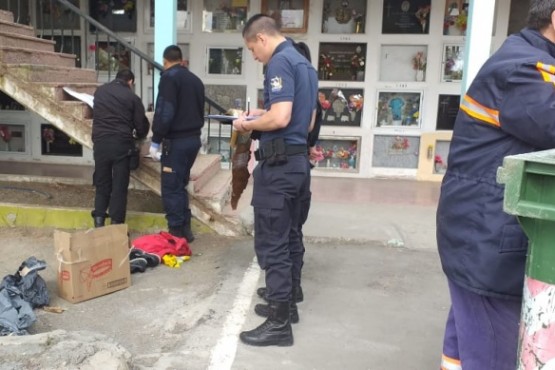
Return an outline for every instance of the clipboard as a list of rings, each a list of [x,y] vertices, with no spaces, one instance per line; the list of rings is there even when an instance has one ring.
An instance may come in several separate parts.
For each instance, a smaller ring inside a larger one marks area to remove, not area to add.
[[[212,115],[207,115],[206,114],[205,119],[212,119],[217,120],[224,124],[231,124],[233,120],[234,120],[240,117],[230,115],[210,114]],[[249,116],[251,117],[247,117],[247,121],[254,120],[258,118],[260,116]]]
[[[222,123],[227,124],[231,124],[233,120],[237,119],[238,117],[230,115],[211,114],[205,116],[205,119],[211,119],[219,121]]]

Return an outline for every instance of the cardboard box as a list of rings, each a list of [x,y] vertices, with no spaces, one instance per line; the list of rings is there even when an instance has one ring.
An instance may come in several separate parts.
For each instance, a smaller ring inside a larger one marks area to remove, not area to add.
[[[129,287],[131,280],[130,275],[128,231],[127,224],[118,224],[72,233],[59,230],[54,231],[54,246],[59,263],[58,270],[58,295],[71,303],[76,303]]]

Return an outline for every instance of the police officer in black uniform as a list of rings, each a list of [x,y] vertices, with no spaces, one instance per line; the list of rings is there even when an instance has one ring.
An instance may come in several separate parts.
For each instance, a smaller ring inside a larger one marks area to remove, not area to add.
[[[95,208],[92,212],[95,227],[102,227],[105,223],[105,218],[109,216],[112,224],[120,224],[125,222],[128,189],[130,173],[130,155],[135,145],[134,139],[143,139],[148,133],[150,126],[145,114],[145,109],[139,97],[133,91],[134,75],[128,68],[118,72],[114,80],[98,88],[94,95],[92,138],[95,167],[93,182],[96,188],[95,197]],[[105,212],[109,209],[109,215]]]
[[[163,57],[164,71],[161,76],[152,129],[153,133],[150,151],[153,158],[162,160],[161,191],[169,232],[176,237],[186,238],[189,243],[195,239],[191,229],[191,211],[189,207],[189,200],[186,188],[189,181],[190,172],[201,146],[201,131],[204,124],[204,114],[205,92],[204,85],[200,79],[187,68],[183,64],[181,49],[176,45],[170,45],[164,50]]]
[[[243,31],[243,36],[246,46],[252,53],[255,59],[266,65],[264,85],[264,109],[251,110],[250,115],[258,117],[252,121],[244,114],[233,122],[234,129],[243,132],[255,130],[260,132],[259,148],[255,154],[259,162],[253,173],[254,181],[252,204],[254,208],[255,250],[259,264],[265,272],[269,312],[267,320],[255,329],[241,333],[240,338],[244,343],[258,346],[275,345],[285,346],[294,344],[290,319],[290,310],[292,287],[292,255],[299,255],[302,247],[301,219],[301,200],[309,189],[310,167],[307,152],[307,137],[315,118],[317,95],[317,73],[308,60],[296,51],[292,43],[281,34],[275,20],[259,13],[249,19]]]
[[[301,284],[301,274],[304,263],[304,254],[305,250],[303,241],[302,228],[308,217],[311,201],[310,182],[306,184],[308,188],[303,192],[304,196],[301,200],[301,214],[300,223],[301,239],[302,248],[296,253],[291,255],[293,264],[292,269],[292,285],[291,322],[296,323],[299,319],[296,304],[304,300],[304,296]],[[317,155],[315,147],[318,140],[322,119],[322,107],[317,99],[317,108],[314,126],[310,132],[308,138],[308,149],[309,157],[312,159]],[[309,47],[303,42],[296,42],[291,40],[296,50],[311,63],[311,55]],[[269,317],[269,305],[257,304],[254,311],[259,315],[265,317]],[[267,291],[266,287],[257,288],[257,294],[267,301]],[[254,132],[252,136],[259,133]]]

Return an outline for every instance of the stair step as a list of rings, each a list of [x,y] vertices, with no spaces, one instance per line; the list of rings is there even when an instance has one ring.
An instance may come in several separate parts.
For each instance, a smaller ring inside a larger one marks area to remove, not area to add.
[[[64,91],[64,87],[69,88],[77,92],[82,93],[93,95],[98,87],[103,84],[96,82],[73,83],[57,82],[41,82],[36,84],[37,88],[38,89],[53,97],[55,100],[64,101],[76,101],[76,99]]]
[[[75,117],[79,119],[93,119],[93,112],[91,108],[86,104],[80,101],[61,101],[60,103],[64,109],[65,112],[69,113]]]
[[[220,171],[221,167],[221,156],[217,154],[198,155],[191,170],[189,186],[193,193],[198,192],[214,175]]]
[[[92,127],[93,119],[91,118],[87,118],[89,119],[83,119],[82,121],[84,126],[87,127],[92,133]]]
[[[0,21],[11,22],[13,23],[14,21],[13,13],[5,10],[0,10]]]
[[[35,36],[35,32],[34,28],[29,26],[16,23],[12,21],[8,21],[0,19],[0,32],[30,36]]]
[[[72,54],[57,53],[49,51],[45,51],[30,49],[15,47],[10,47],[0,46],[0,62],[8,64],[22,64],[22,63],[38,65],[64,66],[67,67],[75,67],[75,60],[76,56]]]
[[[96,83],[97,81],[96,71],[91,69],[84,69],[72,67],[61,67],[49,65],[27,64],[8,65],[6,67],[10,68],[14,74],[29,81],[36,82],[48,82],[67,81],[67,83]]]
[[[231,194],[231,185],[232,174],[231,170],[221,170],[211,178],[199,191],[194,194],[195,198],[203,200],[204,203],[209,206],[218,213],[221,213],[224,207],[229,201]]]
[[[0,30],[0,43],[1,47],[13,47],[29,49],[37,50],[54,52],[54,48],[55,42],[51,40],[39,38],[33,36],[19,35],[11,33],[1,32]]]

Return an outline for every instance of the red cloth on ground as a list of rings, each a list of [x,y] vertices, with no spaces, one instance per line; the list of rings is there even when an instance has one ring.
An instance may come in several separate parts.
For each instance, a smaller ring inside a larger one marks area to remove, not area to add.
[[[133,240],[132,245],[134,248],[139,249],[145,252],[158,255],[161,259],[165,254],[170,254],[178,256],[191,256],[192,253],[186,239],[177,237],[163,231],[157,234],[152,234],[141,236]]]

